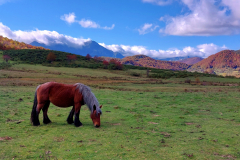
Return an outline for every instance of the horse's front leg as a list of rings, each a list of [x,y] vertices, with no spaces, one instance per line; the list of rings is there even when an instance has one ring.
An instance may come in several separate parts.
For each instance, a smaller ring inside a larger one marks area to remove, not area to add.
[[[74,125],[77,127],[82,126],[82,124],[79,119],[80,112],[81,106],[81,104],[77,103],[79,104],[75,104],[75,111],[74,115],[75,113]]]
[[[74,105],[72,109],[73,110],[71,110],[67,119],[68,124],[70,124],[74,123],[73,119],[74,111],[75,110],[74,107]]]

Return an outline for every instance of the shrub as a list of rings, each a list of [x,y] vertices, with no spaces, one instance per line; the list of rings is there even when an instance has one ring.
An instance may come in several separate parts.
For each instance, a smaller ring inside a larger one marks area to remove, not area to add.
[[[6,62],[2,62],[1,64],[0,62],[0,69],[6,69],[12,66],[11,64]]]
[[[185,81],[185,83],[189,83],[190,85],[191,81],[188,77]]]
[[[123,69],[123,65],[120,63],[122,62],[120,62],[115,59],[111,59],[109,62],[108,69],[115,70],[122,70]]]
[[[87,53],[86,58],[88,60],[90,60],[92,58],[89,53],[88,55]]]
[[[196,83],[200,83],[200,80],[197,76],[195,80]]]
[[[140,77],[142,75],[140,73],[132,72],[130,74],[131,76]]]

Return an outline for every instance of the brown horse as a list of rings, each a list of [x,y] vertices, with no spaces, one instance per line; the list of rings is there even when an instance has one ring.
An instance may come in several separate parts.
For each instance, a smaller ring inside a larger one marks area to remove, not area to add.
[[[68,107],[73,106],[72,110],[71,110],[67,119],[67,122],[70,124],[74,123],[75,126],[78,127],[82,125],[82,124],[79,119],[80,110],[82,105],[87,104],[88,107],[91,112],[90,118],[91,116],[93,123],[95,127],[99,127],[100,125],[101,106],[99,106],[99,104],[96,98],[92,92],[91,91],[89,87],[80,83],[76,83],[75,85],[69,85],[53,82],[48,82],[38,86],[36,90],[34,100],[31,116],[31,121],[34,126],[36,126],[40,125],[39,118],[39,114],[42,108],[43,112],[43,123],[46,124],[51,123],[51,121],[48,116],[47,113],[49,106],[50,102],[59,107]],[[73,122],[73,117],[75,114],[75,118]]]

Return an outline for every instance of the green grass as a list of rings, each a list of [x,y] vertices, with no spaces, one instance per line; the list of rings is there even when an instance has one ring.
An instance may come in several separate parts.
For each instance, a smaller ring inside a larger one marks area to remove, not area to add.
[[[74,69],[70,68],[60,68],[25,65],[15,65],[9,70],[1,70],[0,75],[0,136],[2,140],[0,140],[0,159],[119,159],[232,159],[236,159],[240,158],[240,121],[239,86],[209,86],[182,84],[175,83],[183,80],[178,79],[162,80],[166,84],[154,83],[158,80],[152,80],[141,77],[133,77],[129,76],[128,71],[112,72],[99,69],[95,70],[78,68]],[[103,105],[100,128],[94,128],[91,120],[89,116],[90,113],[85,105],[81,108],[80,119],[83,124],[80,128],[67,124],[66,119],[71,108],[58,108],[51,104],[48,113],[52,123],[47,125],[42,124],[42,112],[40,115],[41,126],[35,127],[30,124],[30,116],[36,84],[43,81],[44,76],[67,83],[73,81],[85,82],[84,77],[77,77],[73,75],[78,73],[87,76],[93,76],[87,78],[90,85],[99,102]],[[122,82],[106,79],[100,85],[100,79],[105,74],[108,78],[115,77],[125,78],[127,80]],[[34,84],[33,86],[23,86],[19,84],[24,82]],[[5,83],[5,81],[14,81],[15,87],[10,83]],[[63,74],[50,74],[47,72],[60,72]],[[212,79],[217,82],[225,78]],[[230,83],[232,79],[225,79],[226,82]],[[34,69],[36,73],[29,72]],[[99,89],[101,87],[111,89]],[[5,140],[6,136],[10,140]]]

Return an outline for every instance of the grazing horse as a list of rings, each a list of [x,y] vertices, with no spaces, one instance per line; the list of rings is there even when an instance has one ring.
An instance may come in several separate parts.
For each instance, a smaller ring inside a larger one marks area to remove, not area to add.
[[[79,83],[77,83],[73,85],[69,85],[53,82],[48,82],[38,86],[36,89],[33,106],[31,116],[31,123],[35,126],[36,126],[40,125],[39,118],[39,114],[42,108],[43,112],[43,123],[46,124],[51,123],[51,121],[48,116],[47,113],[49,106],[50,102],[59,107],[64,107],[62,108],[73,106],[72,110],[71,110],[67,119],[67,122],[70,124],[74,123],[75,126],[78,127],[82,125],[82,124],[79,119],[80,110],[82,105],[86,104],[91,112],[90,116],[92,120],[95,127],[99,127],[100,125],[100,116],[102,112],[101,109],[102,106],[99,106],[99,104],[95,96],[91,91],[91,89],[87,86],[83,84]],[[73,117],[75,114],[75,118],[73,122]]]

